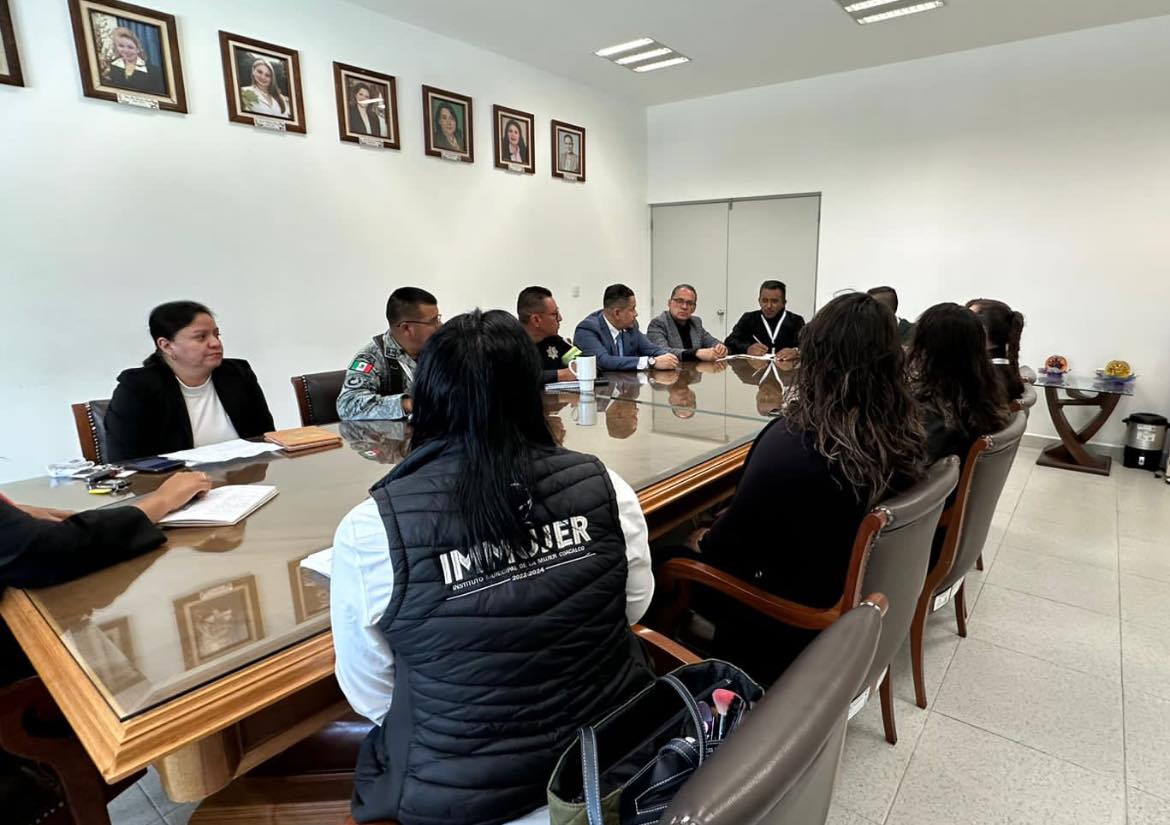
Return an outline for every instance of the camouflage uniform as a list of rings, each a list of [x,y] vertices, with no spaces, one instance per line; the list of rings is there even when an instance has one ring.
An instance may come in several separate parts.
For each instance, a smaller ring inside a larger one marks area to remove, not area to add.
[[[373,420],[402,419],[406,417],[402,407],[402,400],[411,394],[417,362],[403,351],[389,331],[372,339],[357,353],[346,372],[342,390],[337,400],[337,411],[341,420]]]

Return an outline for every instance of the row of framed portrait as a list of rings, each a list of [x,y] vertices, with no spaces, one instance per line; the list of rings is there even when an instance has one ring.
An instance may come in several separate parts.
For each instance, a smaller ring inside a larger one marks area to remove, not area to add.
[[[111,0],[68,0],[84,93],[89,97],[183,113],[188,111],[174,15]],[[220,30],[219,35],[229,121],[281,131],[306,133],[306,122],[298,51]],[[388,149],[400,149],[396,78],[390,75],[334,61],[333,71],[340,140]],[[471,97],[424,85],[422,91],[425,154],[468,163],[474,162],[473,101]],[[535,115],[496,104],[493,108],[494,166],[528,174],[535,174]],[[552,119],[550,165],[553,177],[584,182],[586,169],[585,128]],[[23,85],[8,0],[0,0],[0,82]]]

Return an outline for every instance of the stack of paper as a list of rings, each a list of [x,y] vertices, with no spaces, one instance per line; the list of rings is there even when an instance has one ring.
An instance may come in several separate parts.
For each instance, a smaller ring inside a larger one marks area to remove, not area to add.
[[[269,443],[248,441],[241,439],[228,441],[165,454],[162,457],[185,462],[189,466],[208,463],[218,463],[243,458],[249,458],[281,449],[279,445]]]
[[[316,552],[301,560],[299,566],[306,569],[313,571],[327,578],[331,578],[331,568],[333,548],[326,548],[326,549]]]
[[[204,497],[194,500],[185,507],[169,514],[160,520],[159,524],[166,527],[205,526],[229,526],[239,523],[277,495],[277,487],[268,485],[228,485],[212,489]]]

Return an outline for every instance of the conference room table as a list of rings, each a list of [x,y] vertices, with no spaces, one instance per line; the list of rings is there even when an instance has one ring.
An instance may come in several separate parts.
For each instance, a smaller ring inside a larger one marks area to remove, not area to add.
[[[334,677],[327,579],[299,566],[306,556],[330,547],[338,521],[406,454],[410,429],[406,422],[370,421],[327,425],[343,437],[343,446],[302,455],[278,453],[201,467],[218,484],[275,484],[279,495],[241,523],[232,527],[171,529],[164,547],[66,584],[35,590],[8,589],[0,603],[1,613],[105,781],[112,784],[154,763],[169,797],[176,802],[199,801],[348,712]],[[568,449],[594,454],[636,488],[654,539],[731,495],[751,442],[783,396],[780,378],[745,361],[725,364],[688,364],[674,373],[610,375],[592,397],[573,392],[545,392],[545,410],[554,437]],[[0,486],[14,502],[79,511],[119,503],[89,494],[79,481],[39,478]],[[155,488],[160,476],[133,475],[129,497]]]

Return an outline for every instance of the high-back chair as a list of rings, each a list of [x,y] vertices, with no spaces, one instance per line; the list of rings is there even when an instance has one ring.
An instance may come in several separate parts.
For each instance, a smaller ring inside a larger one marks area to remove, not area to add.
[[[1030,415],[1031,410],[1036,404],[1038,399],[1038,395],[1032,384],[1024,383],[1024,391],[1021,397],[1016,401],[1012,402],[1012,406],[1013,410],[1023,410],[1026,416]]]
[[[298,375],[291,378],[298,405],[302,426],[322,425],[340,421],[336,409],[336,401],[341,392],[346,370],[333,371]]]
[[[106,431],[104,420],[110,403],[109,398],[78,403],[71,404],[71,406],[82,454],[85,459],[99,464],[104,462],[108,453]]]
[[[884,592],[889,603],[882,639],[859,696],[866,694],[859,706],[876,690],[881,696],[886,741],[896,745],[897,736],[892,693],[891,664],[908,632],[927,573],[933,537],[947,498],[959,482],[958,458],[950,456],[932,465],[925,478],[906,491],[877,505],[864,518],[857,532],[842,595],[830,608],[814,608],[772,594],[705,563],[687,559],[673,559],[658,567],[655,578],[662,592],[673,597],[661,614],[662,631],[671,638],[690,604],[690,585],[695,584],[714,590],[752,610],[788,626],[818,631],[824,630],[861,602],[861,593]]]
[[[885,627],[882,617],[885,599],[879,594],[869,597],[816,637],[768,691],[764,699],[745,717],[741,727],[722,745],[718,754],[683,785],[660,820],[661,825],[705,825],[709,823],[744,825],[823,825],[827,819],[843,746],[849,705],[870,670]]]
[[[917,705],[922,708],[927,707],[924,673],[924,643],[926,623],[930,613],[942,607],[953,598],[959,635],[966,637],[965,578],[981,556],[999,498],[1016,455],[1028,419],[1024,411],[1018,411],[1004,430],[977,439],[969,450],[959,483],[956,499],[943,515],[940,523],[946,531],[939,557],[927,575],[925,585],[919,597],[911,629],[911,649]]]

